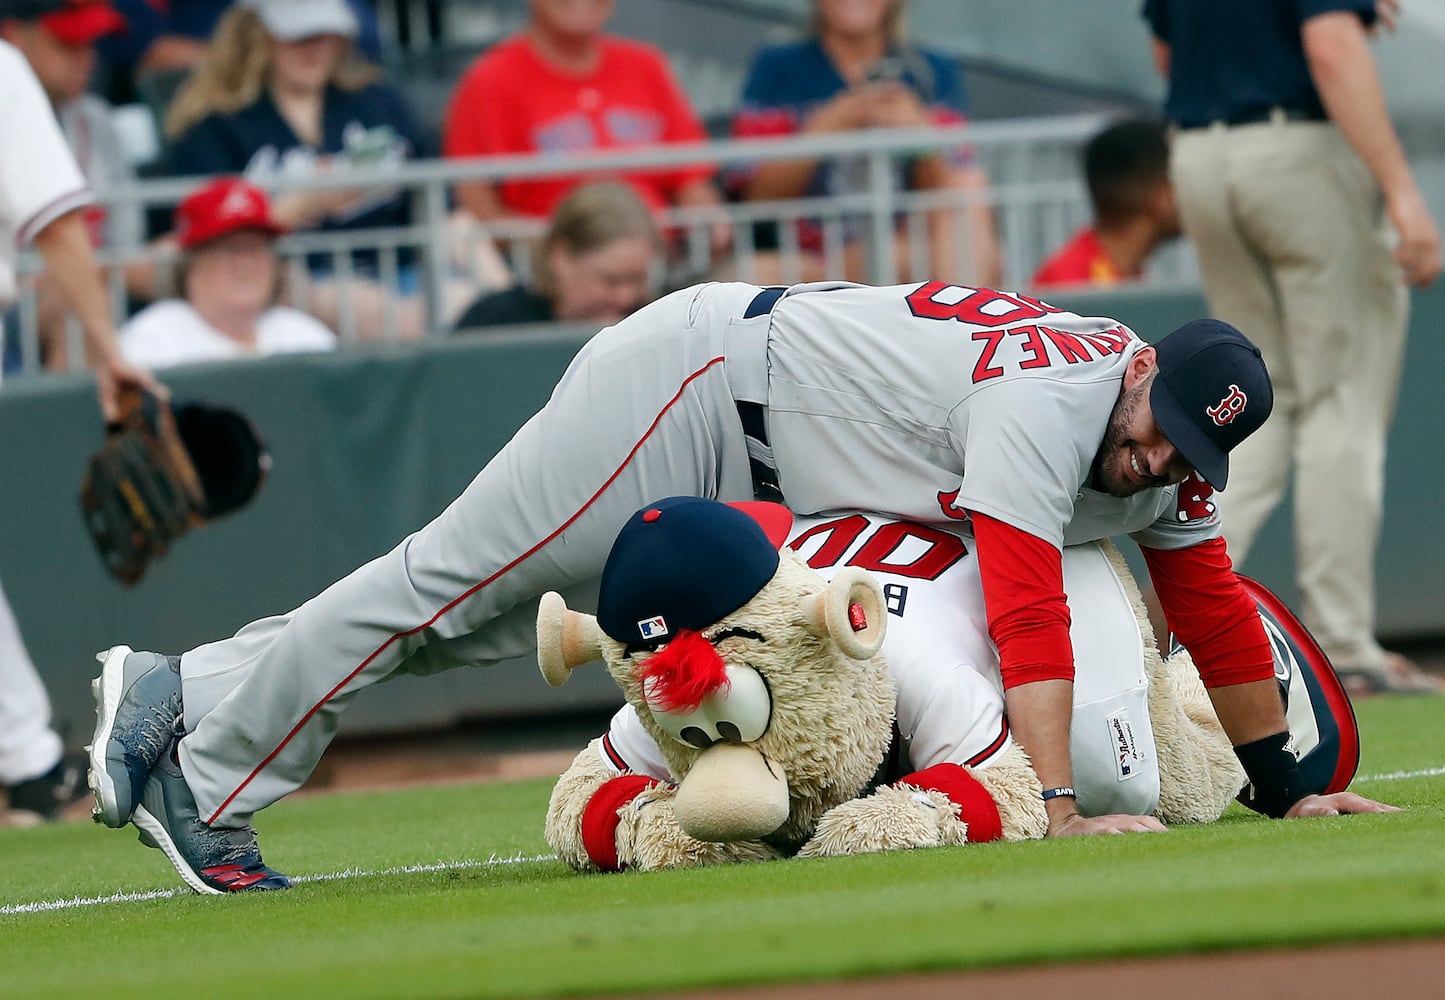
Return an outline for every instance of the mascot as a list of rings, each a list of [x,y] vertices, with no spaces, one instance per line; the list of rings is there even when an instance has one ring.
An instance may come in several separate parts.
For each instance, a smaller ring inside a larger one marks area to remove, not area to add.
[[[821,856],[1041,837],[1048,826],[1037,777],[1008,729],[996,651],[987,637],[981,585],[964,533],[859,513],[799,519],[777,504],[666,499],[636,513],[621,530],[604,569],[596,617],[569,610],[556,593],[543,597],[538,618],[538,663],[550,684],[562,684],[574,668],[600,658],[627,698],[607,732],[579,753],[552,791],[545,838],[562,859],[577,871],[647,870],[797,856]],[[1247,781],[1186,651],[1160,656],[1137,587],[1114,547],[1093,542],[1064,551],[1065,586],[1070,599],[1077,676],[1071,747],[1080,812],[1152,814],[1172,823],[1214,821]],[[1346,787],[1358,761],[1358,738],[1350,705],[1318,647],[1268,592],[1248,581],[1270,635],[1296,752],[1314,792]]]

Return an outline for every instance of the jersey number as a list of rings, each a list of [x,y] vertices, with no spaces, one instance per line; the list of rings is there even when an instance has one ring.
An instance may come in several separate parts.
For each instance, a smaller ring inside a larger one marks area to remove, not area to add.
[[[1039,318],[1059,310],[1027,295],[950,284],[937,280],[927,282],[905,297],[913,316],[935,320],[952,320],[984,327],[992,327]]]
[[[911,579],[933,580],[969,553],[961,538],[955,534],[909,522],[889,522],[876,527],[845,565]],[[809,566],[820,570],[835,566],[872,525],[869,519],[861,515],[851,515],[811,527],[788,545],[796,552],[810,541],[822,537],[821,544],[807,560]],[[892,561],[895,553],[910,539],[924,544],[923,552],[906,562]]]

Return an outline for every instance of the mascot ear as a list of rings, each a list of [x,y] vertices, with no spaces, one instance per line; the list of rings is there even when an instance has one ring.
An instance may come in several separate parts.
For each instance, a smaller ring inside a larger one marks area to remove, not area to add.
[[[833,578],[824,592],[805,598],[801,605],[804,618],[810,631],[820,637],[830,637],[851,658],[864,661],[877,654],[882,644],[886,627],[886,615],[881,587],[873,576],[858,567],[846,567]]]
[[[548,591],[540,600],[537,625],[537,655],[541,673],[551,686],[561,686],[568,680],[572,669],[601,658],[601,631],[594,617],[569,610],[560,594]]]

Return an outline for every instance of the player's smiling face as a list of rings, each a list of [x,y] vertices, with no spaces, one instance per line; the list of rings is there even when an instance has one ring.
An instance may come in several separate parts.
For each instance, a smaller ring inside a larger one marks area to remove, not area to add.
[[[1140,352],[1131,364],[1122,392],[1111,414],[1102,444],[1094,459],[1091,481],[1093,488],[1117,497],[1129,497],[1150,488],[1157,488],[1181,482],[1192,472],[1192,468],[1158,427],[1149,402],[1149,393],[1155,373],[1152,349]]]

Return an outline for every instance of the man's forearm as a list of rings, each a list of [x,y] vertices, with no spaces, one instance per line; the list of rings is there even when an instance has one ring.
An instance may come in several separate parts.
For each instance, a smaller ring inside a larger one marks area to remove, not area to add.
[[[1404,152],[1390,120],[1379,75],[1362,26],[1353,12],[1337,12],[1316,17],[1306,22],[1303,35],[1310,71],[1322,101],[1331,119],[1374,176],[1388,197],[1415,186]]]
[[[1073,681],[1053,679],[1020,684],[1008,689],[1005,695],[1007,713],[1014,738],[1029,756],[1043,788],[1072,787],[1073,779],[1070,752],[1070,739],[1073,702]],[[1046,803],[1051,828],[1076,811],[1076,800],[1061,796]]]
[[[1207,689],[1220,721],[1232,744],[1238,746],[1288,730],[1277,680],[1272,679],[1262,680]]]
[[[55,219],[34,238],[34,245],[45,260],[47,279],[57,285],[63,299],[81,323],[88,344],[99,363],[104,364],[120,357],[109,300],[103,278],[94,258],[88,231],[79,212],[75,211]]]

